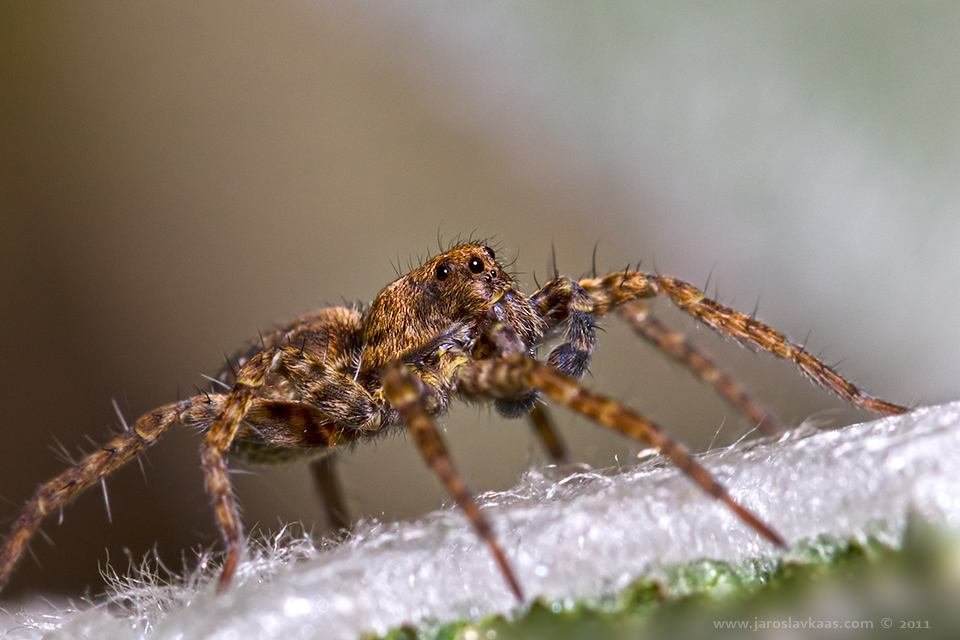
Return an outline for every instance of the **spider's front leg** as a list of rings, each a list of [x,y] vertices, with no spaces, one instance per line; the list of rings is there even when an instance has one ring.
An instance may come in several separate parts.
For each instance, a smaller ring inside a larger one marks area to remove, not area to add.
[[[356,430],[375,429],[384,423],[380,403],[362,387],[351,379],[327,366],[309,353],[290,347],[280,347],[266,350],[249,361],[240,371],[218,417],[208,432],[201,449],[201,458],[208,490],[213,500],[227,551],[217,589],[222,592],[228,588],[238,564],[243,546],[239,513],[233,493],[226,464],[226,457],[236,439],[242,424],[257,399],[256,392],[266,385],[271,375],[278,375],[290,383],[298,392],[304,405],[314,408],[338,424],[355,426]]]
[[[504,357],[470,362],[458,369],[455,382],[458,392],[467,397],[478,399],[496,398],[516,394],[518,389],[537,389],[569,409],[585,416],[604,426],[657,449],[708,494],[725,504],[736,516],[770,542],[782,548],[787,547],[784,539],[755,514],[732,499],[728,491],[687,449],[664,433],[655,423],[610,399],[584,388],[576,381],[556,371],[553,367],[524,356],[514,355]]]
[[[579,284],[590,293],[596,315],[603,315],[612,309],[633,301],[664,294],[683,311],[722,334],[733,338],[745,345],[763,350],[780,358],[793,361],[800,370],[818,385],[833,392],[852,404],[883,415],[893,415],[908,412],[908,408],[870,396],[817,358],[776,330],[748,315],[739,312],[706,297],[704,293],[690,284],[675,278],[645,273],[625,271],[601,277],[581,280]]]
[[[538,404],[533,407],[528,416],[535,433],[545,448],[553,463],[563,465],[570,462],[568,451],[564,442],[556,431],[551,418],[544,405]]]

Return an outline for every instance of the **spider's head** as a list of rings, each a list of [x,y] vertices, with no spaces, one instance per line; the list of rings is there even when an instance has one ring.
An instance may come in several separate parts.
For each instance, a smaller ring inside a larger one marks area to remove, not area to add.
[[[541,338],[544,324],[530,300],[519,291],[514,280],[497,261],[494,250],[482,244],[464,242],[438,255],[391,284],[378,295],[370,309],[364,331],[369,350],[379,366],[413,349],[419,348],[441,333],[457,325],[463,326],[471,337],[476,337],[490,322],[491,317],[512,327],[527,346],[532,348]]]
[[[409,274],[409,278],[420,287],[423,293],[422,302],[433,311],[451,320],[459,320],[483,316],[491,306],[501,302],[505,294],[514,289],[514,281],[496,260],[495,251],[484,245],[470,243],[458,245],[434,258]]]

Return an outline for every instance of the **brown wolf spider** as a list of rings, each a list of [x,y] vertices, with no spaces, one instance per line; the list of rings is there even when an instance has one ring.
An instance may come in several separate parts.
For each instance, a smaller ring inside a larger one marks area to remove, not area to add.
[[[723,334],[793,362],[815,382],[856,405],[881,414],[904,413],[906,408],[870,397],[805,350],[761,322],[707,298],[699,289],[674,278],[628,270],[578,281],[558,276],[530,296],[524,295],[487,245],[464,242],[442,253],[388,285],[367,308],[328,308],[309,313],[266,335],[236,356],[238,369],[228,368],[216,380],[229,391],[205,393],[153,410],[69,470],[41,486],[23,508],[0,552],[0,588],[4,585],[43,519],[145,450],[175,423],[206,432],[199,455],[227,550],[218,585],[220,592],[229,587],[243,550],[243,534],[226,464],[228,455],[253,464],[272,464],[310,457],[320,458],[317,475],[326,489],[329,511],[335,521],[343,517],[326,454],[348,443],[377,437],[389,429],[407,429],[432,470],[468,517],[480,539],[486,544],[512,592],[522,603],[523,591],[486,518],[457,472],[434,421],[454,398],[491,402],[507,417],[529,416],[552,456],[559,461],[566,455],[540,403],[541,394],[601,425],[656,448],[710,495],[724,503],[743,522],[773,544],[785,548],[785,540],[757,516],[731,498],[727,490],[687,450],[638,413],[584,387],[577,381],[586,371],[595,345],[596,321],[614,309],[642,336],[685,365],[767,432],[783,430],[779,422],[701,352],[648,315],[644,300],[665,294],[682,310]],[[560,339],[543,362],[535,357],[536,349],[555,335]]]

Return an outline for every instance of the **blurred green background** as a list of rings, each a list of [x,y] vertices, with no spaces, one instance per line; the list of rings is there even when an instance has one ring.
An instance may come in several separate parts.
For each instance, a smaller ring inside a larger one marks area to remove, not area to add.
[[[319,305],[370,299],[406,265],[458,236],[492,237],[528,288],[549,278],[552,246],[561,272],[576,277],[588,273],[595,243],[601,271],[635,263],[703,285],[710,275],[710,293],[786,331],[873,393],[896,402],[926,404],[956,399],[960,390],[960,251],[960,50],[956,45],[960,8],[953,3],[623,2],[348,2],[118,3],[95,0],[77,4],[5,3],[0,7],[0,482],[2,532],[37,484],[64,469],[51,446],[90,450],[114,428],[113,397],[129,419],[192,391],[229,353],[263,329]],[[172,568],[186,548],[220,543],[199,470],[196,435],[177,432],[149,453],[145,482],[135,465],[109,480],[112,525],[99,495],[86,496],[44,527],[56,547],[38,538],[6,594],[100,589],[97,564],[125,565],[124,548],[139,558],[154,546]],[[696,448],[733,441],[751,426],[675,366],[610,321],[587,383],[646,413]],[[400,437],[345,455],[342,468],[351,509],[366,517],[411,517],[446,499],[410,444]],[[809,385],[793,368],[721,341],[660,304],[665,319],[710,349],[791,425],[812,417],[832,425],[868,418]],[[502,421],[485,408],[457,406],[447,422],[452,452],[475,490],[504,489],[542,456],[524,423]],[[305,466],[236,477],[247,527],[302,520],[320,535],[326,527]],[[577,458],[598,466],[627,463],[637,448],[562,413],[554,413]]]

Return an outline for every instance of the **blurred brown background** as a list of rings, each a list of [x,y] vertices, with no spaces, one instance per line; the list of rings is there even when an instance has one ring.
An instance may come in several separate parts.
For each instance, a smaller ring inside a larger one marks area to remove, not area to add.
[[[959,14],[953,5],[873,11],[874,3],[801,8],[767,2],[727,9],[684,4],[486,3],[471,9],[424,1],[395,5],[355,2],[4,4],[0,14],[0,482],[2,532],[34,487],[65,468],[51,448],[58,442],[72,453],[91,449],[118,426],[110,401],[114,397],[128,419],[186,394],[256,331],[323,304],[369,299],[403,267],[459,236],[492,237],[530,290],[548,278],[552,245],[561,271],[576,277],[588,272],[595,242],[600,270],[613,271],[634,262],[702,284],[711,273],[711,293],[771,323],[807,344],[872,393],[904,403],[940,403],[958,397],[958,241],[960,60],[954,41]],[[43,527],[55,546],[38,537],[6,593],[78,593],[85,585],[102,586],[96,570],[108,559],[120,570],[155,547],[167,566],[179,569],[183,550],[220,544],[198,466],[196,435],[175,432],[150,451],[143,478],[136,464],[108,480],[113,523],[95,490]],[[610,322],[588,383],[642,410],[695,447],[732,442],[750,427],[709,392]],[[344,485],[357,516],[398,519],[436,508],[445,497],[409,443],[397,437],[343,457]],[[544,460],[524,422],[503,422],[485,408],[458,406],[446,421],[451,447],[463,472],[477,491],[509,488],[523,470]],[[720,341],[660,304],[668,320],[710,349],[792,425],[812,416],[834,425],[867,418],[814,388],[792,368]],[[305,466],[236,477],[247,528],[301,520],[319,535],[326,527]],[[627,462],[637,448],[559,412],[554,412],[577,457],[600,467]]]

